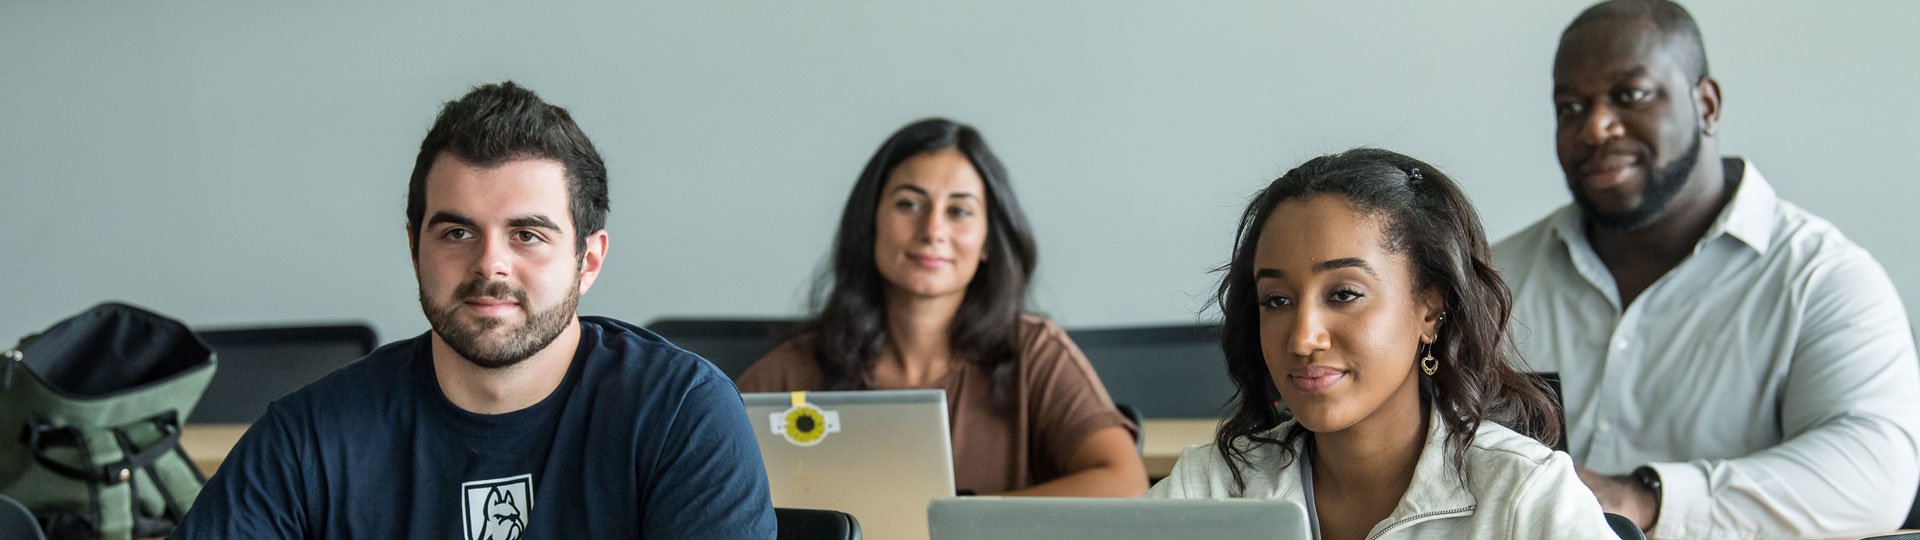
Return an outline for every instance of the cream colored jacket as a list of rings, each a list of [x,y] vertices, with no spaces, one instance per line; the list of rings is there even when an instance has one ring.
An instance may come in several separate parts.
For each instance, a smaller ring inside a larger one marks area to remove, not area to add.
[[[1618,540],[1605,520],[1595,495],[1579,480],[1569,457],[1493,422],[1482,424],[1466,454],[1467,482],[1448,470],[1444,440],[1445,424],[1436,416],[1432,417],[1426,445],[1417,461],[1411,486],[1387,519],[1374,526],[1367,539],[1519,539],[1548,538]],[[1247,482],[1244,494],[1234,492],[1232,476],[1212,443],[1187,447],[1169,476],[1152,487],[1145,497],[1170,498],[1250,498],[1287,500],[1306,506],[1305,495],[1295,459],[1304,455],[1297,442],[1295,451],[1283,461],[1278,446],[1260,445],[1247,454],[1255,465],[1242,470]],[[1291,421],[1269,433],[1277,434],[1291,427]]]

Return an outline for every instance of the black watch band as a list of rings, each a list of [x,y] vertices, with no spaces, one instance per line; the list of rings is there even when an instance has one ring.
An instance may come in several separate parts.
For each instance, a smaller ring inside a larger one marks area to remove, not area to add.
[[[1663,498],[1663,487],[1658,472],[1649,466],[1640,466],[1631,472],[1630,476],[1641,485],[1652,492],[1654,499],[1654,521],[1657,522]]]

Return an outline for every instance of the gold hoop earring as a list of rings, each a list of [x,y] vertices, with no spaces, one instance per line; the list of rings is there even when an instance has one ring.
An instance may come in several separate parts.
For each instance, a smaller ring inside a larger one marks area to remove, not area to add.
[[[1423,358],[1421,361],[1421,368],[1427,375],[1432,376],[1437,372],[1440,363],[1432,356],[1431,351],[1432,344],[1427,344]]]

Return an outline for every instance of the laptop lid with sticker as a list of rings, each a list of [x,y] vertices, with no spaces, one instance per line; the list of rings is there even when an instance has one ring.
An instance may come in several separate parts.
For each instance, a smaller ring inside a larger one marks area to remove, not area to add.
[[[865,538],[927,539],[926,508],[932,500],[955,495],[945,391],[937,390],[752,393],[742,395],[767,471],[773,504],[778,507],[829,509],[850,513],[859,521]]]

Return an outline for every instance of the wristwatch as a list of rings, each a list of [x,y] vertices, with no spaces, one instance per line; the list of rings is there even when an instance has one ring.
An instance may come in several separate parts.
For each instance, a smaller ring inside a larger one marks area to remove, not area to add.
[[[1653,522],[1657,522],[1659,516],[1663,494],[1662,484],[1658,472],[1649,466],[1640,466],[1631,472],[1629,476],[1642,486],[1652,492],[1654,500]]]

